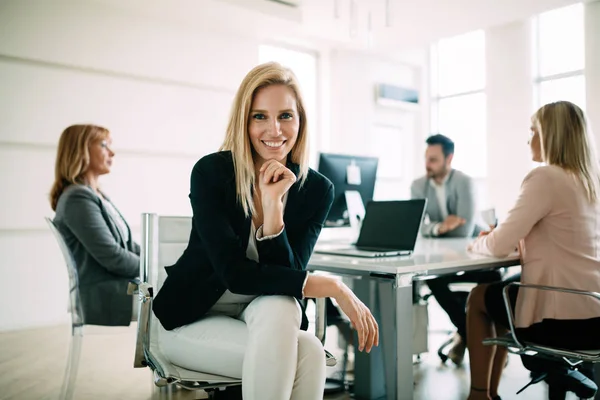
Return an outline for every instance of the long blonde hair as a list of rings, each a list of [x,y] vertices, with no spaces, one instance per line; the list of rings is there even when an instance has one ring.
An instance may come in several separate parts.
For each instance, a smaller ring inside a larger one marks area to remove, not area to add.
[[[60,196],[69,185],[79,183],[84,183],[84,175],[87,171],[90,161],[90,156],[89,149],[92,142],[108,137],[109,131],[105,128],[94,125],[73,125],[66,128],[62,133],[59,140],[55,165],[55,179],[50,192],[50,203],[53,211],[55,211]]]
[[[585,190],[588,200],[593,203],[597,201],[600,194],[600,168],[595,146],[584,112],[576,105],[567,101],[559,101],[543,105],[534,115],[532,120],[540,135],[542,161],[549,165],[556,165],[572,173],[579,179]]]
[[[247,217],[255,213],[252,190],[255,183],[255,170],[253,156],[253,151],[248,132],[249,115],[252,103],[258,90],[271,85],[284,85],[292,90],[295,95],[299,117],[299,130],[297,140],[289,155],[289,161],[299,165],[300,169],[298,179],[302,186],[308,173],[309,146],[308,142],[307,121],[304,104],[297,79],[291,70],[275,62],[269,62],[253,68],[246,76],[242,82],[235,96],[230,115],[225,139],[220,149],[222,151],[227,150],[231,151],[234,164],[237,198]]]

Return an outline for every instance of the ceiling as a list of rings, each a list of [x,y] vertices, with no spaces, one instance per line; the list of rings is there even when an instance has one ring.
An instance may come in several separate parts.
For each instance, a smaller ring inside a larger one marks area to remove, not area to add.
[[[201,30],[277,40],[292,40],[359,48],[370,48],[375,51],[398,52],[423,46],[440,38],[527,18],[541,12],[579,2],[575,0],[286,0],[300,5],[296,7],[286,6],[272,0],[127,0],[88,0],[128,10],[136,14],[173,21]]]
[[[400,37],[396,39],[401,46],[427,43],[445,37],[470,31],[508,23],[527,18],[545,11],[579,2],[572,0],[390,0],[391,18],[392,25],[397,31]]]

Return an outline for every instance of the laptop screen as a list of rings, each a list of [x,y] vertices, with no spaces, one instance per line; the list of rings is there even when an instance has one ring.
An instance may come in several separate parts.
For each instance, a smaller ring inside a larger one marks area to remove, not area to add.
[[[365,247],[413,251],[415,246],[421,223],[426,203],[426,199],[415,199],[417,200],[393,201],[382,201],[378,202],[372,201],[368,203],[364,219],[356,246],[359,247]]]

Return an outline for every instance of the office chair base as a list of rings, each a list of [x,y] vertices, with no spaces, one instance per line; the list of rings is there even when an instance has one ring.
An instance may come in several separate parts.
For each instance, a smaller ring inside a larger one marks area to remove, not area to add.
[[[437,353],[441,360],[444,365],[448,359],[450,360],[458,367],[462,366],[466,349],[466,344],[459,335],[455,332],[452,336],[445,341],[438,349]],[[447,353],[443,352],[448,349]]]
[[[529,387],[542,381],[545,381],[551,385],[555,391],[557,386],[561,388],[557,392],[572,392],[581,399],[585,399],[594,398],[597,392],[598,388],[596,384],[582,373],[576,370],[567,370],[569,371],[557,372],[530,372],[531,381],[530,381],[515,394],[519,394]]]
[[[234,386],[229,386],[225,388],[221,387],[222,388],[215,388],[208,390],[204,390],[209,394],[209,399],[218,400],[242,400],[242,385],[236,385]]]
[[[516,394],[520,394],[522,392],[530,386],[538,383],[544,380],[548,375],[548,373],[544,372],[531,372],[530,377],[531,377],[531,381],[529,382],[516,393]]]
[[[553,385],[557,385],[566,391],[575,393],[579,398],[583,399],[594,398],[599,387],[593,381],[577,370],[568,370],[566,374],[554,373],[549,373],[546,380]]]
[[[346,385],[344,381],[340,379],[331,378],[327,378],[325,383],[324,394],[328,395],[331,394],[341,393],[345,391],[346,391]]]
[[[448,355],[444,353],[444,351],[449,345],[453,343],[454,338],[453,334],[449,339],[442,343],[442,345],[438,348],[437,353],[442,362],[444,365],[449,358],[449,356]]]

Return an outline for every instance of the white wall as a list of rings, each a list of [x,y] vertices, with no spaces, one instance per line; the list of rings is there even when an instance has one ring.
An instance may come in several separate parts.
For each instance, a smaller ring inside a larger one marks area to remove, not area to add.
[[[589,2],[584,4],[585,26],[585,48],[586,52],[585,57],[586,95],[586,110],[591,126],[596,138],[597,147],[600,148],[600,22],[600,1]]]
[[[42,218],[53,215],[47,197],[52,182],[56,145],[63,128],[74,123],[93,123],[105,126],[112,131],[116,156],[113,171],[100,182],[132,226],[134,237],[140,237],[140,212],[154,212],[176,215],[189,215],[188,189],[191,167],[198,158],[217,149],[223,137],[231,100],[242,78],[258,61],[259,35],[228,34],[222,25],[217,33],[160,19],[159,15],[137,13],[132,10],[99,2],[68,0],[5,0],[0,5],[0,171],[0,187],[4,188],[0,214],[0,331],[62,322],[67,319],[67,275],[58,249]],[[417,67],[407,67],[400,61],[383,60],[375,55],[356,52],[338,53],[322,43],[314,43],[313,49],[319,51],[319,127],[313,142],[324,150],[360,153],[368,143],[366,136],[378,120],[404,127],[398,113],[377,109],[374,104],[373,86],[376,81],[403,84],[422,82]],[[407,145],[398,155],[412,155],[411,138],[415,133],[407,129]],[[347,104],[341,110],[334,107],[341,103]]]
[[[529,137],[530,117],[533,111],[533,90],[531,30],[531,23],[527,20],[488,29],[486,33],[486,83],[487,105],[487,184],[489,205],[495,207],[498,217],[503,218],[514,203],[518,195],[521,181],[530,169],[532,164],[527,141]]]
[[[528,19],[492,28],[486,29],[486,71],[488,163],[487,187],[489,204],[496,207],[498,215],[503,218],[516,201],[522,180],[533,166],[528,145],[530,118],[535,110],[533,98],[534,88],[533,82],[534,78],[532,35],[532,21]],[[597,23],[600,19],[600,1],[585,3],[585,46],[586,108],[596,139],[596,145],[600,147],[600,27]]]
[[[397,199],[409,197],[410,184],[415,177],[414,162],[415,151],[420,147],[419,139],[423,136],[422,110],[428,110],[428,94],[423,90],[422,81],[423,67],[426,61],[422,54],[422,65],[412,65],[405,62],[376,55],[344,50],[336,50],[331,53],[331,121],[332,133],[327,151],[359,155],[374,155],[380,157],[380,166],[390,159],[383,160],[387,153],[396,156],[394,167],[398,169],[396,174],[378,177],[374,198],[379,199]],[[383,83],[414,88],[421,91],[421,103],[418,110],[410,111],[377,105],[375,99],[375,89],[377,83]],[[381,152],[382,146],[387,152]]]
[[[0,186],[4,188],[0,210],[0,319],[0,330],[53,323],[66,319],[67,289],[66,272],[58,250],[46,228],[43,216],[53,216],[47,198],[52,181],[56,144],[61,131],[70,124],[91,122],[108,127],[112,132],[117,155],[113,172],[102,180],[103,189],[114,199],[139,238],[140,213],[145,211],[173,214],[191,214],[187,197],[191,167],[200,156],[216,150],[222,139],[227,116],[235,89],[247,71],[257,63],[259,42],[238,37],[216,36],[181,30],[176,26],[119,13],[103,7],[74,1],[15,1],[2,2],[0,17]]]

